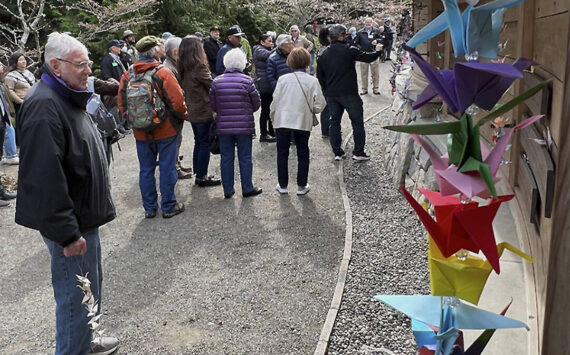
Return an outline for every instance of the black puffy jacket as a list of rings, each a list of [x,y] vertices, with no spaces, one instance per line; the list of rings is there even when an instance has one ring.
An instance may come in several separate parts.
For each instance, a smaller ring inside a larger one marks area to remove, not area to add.
[[[44,64],[44,73],[41,80],[30,89],[17,117],[17,126],[20,148],[20,161],[18,179],[18,194],[15,219],[16,223],[39,231],[43,236],[63,246],[70,244],[78,239],[86,232],[115,219],[115,209],[111,198],[110,183],[104,147],[94,123],[88,115],[85,109],[87,101],[92,93],[85,91],[73,91],[52,75],[48,66]]]
[[[269,93],[274,92],[272,88],[267,77],[267,60],[271,53],[270,49],[262,45],[258,44],[253,47],[253,61],[255,68],[255,79],[254,81],[259,92],[262,93]]]

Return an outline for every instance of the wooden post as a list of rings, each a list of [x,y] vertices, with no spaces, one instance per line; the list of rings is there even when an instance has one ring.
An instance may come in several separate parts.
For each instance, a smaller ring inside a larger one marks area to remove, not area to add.
[[[542,354],[570,354],[570,339],[567,335],[570,328],[570,280],[568,276],[570,268],[570,161],[570,139],[566,138],[570,133],[570,56],[566,52],[566,69],[564,87],[564,103],[560,126],[562,139],[558,142],[560,152],[557,166],[556,187],[556,198],[554,204],[554,212],[550,253],[545,314],[543,333]],[[568,48],[570,51],[570,29],[568,35]],[[570,17],[570,11],[565,15]]]

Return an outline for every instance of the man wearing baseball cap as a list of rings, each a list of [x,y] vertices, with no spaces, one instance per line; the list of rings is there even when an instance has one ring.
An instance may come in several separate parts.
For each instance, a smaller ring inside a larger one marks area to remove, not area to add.
[[[223,44],[219,39],[220,37],[220,30],[218,26],[212,26],[210,29],[210,35],[208,39],[204,43],[204,48],[212,75],[213,79],[216,75],[215,73],[216,71],[217,55],[219,51]]]
[[[230,50],[236,48],[241,48],[241,36],[245,34],[241,30],[241,28],[237,25],[232,25],[226,32],[227,39],[226,43],[219,51],[217,55],[216,64],[216,69],[215,71],[216,75],[220,75],[224,73],[225,69],[226,69],[223,63],[223,59],[226,53]]]
[[[119,55],[121,51],[121,45],[119,41],[115,39],[109,41],[107,45],[109,53],[103,57],[101,63],[102,79],[105,80],[112,78],[119,82],[123,74],[126,69],[120,59]]]

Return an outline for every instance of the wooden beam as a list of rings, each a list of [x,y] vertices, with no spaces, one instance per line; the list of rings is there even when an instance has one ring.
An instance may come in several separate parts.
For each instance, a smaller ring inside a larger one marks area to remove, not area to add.
[[[548,275],[546,303],[543,335],[542,354],[570,354],[570,337],[566,336],[570,328],[570,281],[568,277],[568,270],[570,270],[570,161],[570,140],[566,138],[559,141],[560,158],[557,162],[557,171],[553,221]],[[562,116],[558,118],[562,120],[560,126],[562,137],[567,137],[570,133],[570,78],[570,56],[566,52],[566,64],[564,102]],[[566,39],[567,48],[570,48],[570,29]],[[565,15],[570,18],[570,12]]]

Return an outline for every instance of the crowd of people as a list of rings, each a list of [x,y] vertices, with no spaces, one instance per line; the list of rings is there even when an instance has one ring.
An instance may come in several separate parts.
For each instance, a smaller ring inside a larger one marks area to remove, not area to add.
[[[171,218],[183,212],[186,206],[177,199],[174,190],[177,180],[194,176],[196,186],[205,187],[222,186],[225,199],[234,197],[234,164],[237,151],[242,197],[247,198],[261,194],[263,190],[253,182],[252,142],[256,135],[254,113],[261,108],[259,123],[259,142],[276,144],[278,181],[275,189],[281,194],[289,194],[288,160],[291,144],[296,146],[298,166],[296,195],[306,195],[311,189],[308,180],[310,161],[309,140],[312,128],[320,123],[322,137],[329,138],[334,160],[347,157],[341,146],[341,117],[347,111],[354,132],[352,158],[356,161],[368,161],[361,95],[367,94],[368,66],[372,68],[373,93],[378,94],[378,61],[389,59],[389,43],[373,25],[372,19],[366,19],[362,30],[353,34],[342,24],[324,25],[315,37],[313,25],[305,26],[305,36],[295,24],[288,33],[278,34],[270,32],[261,35],[252,48],[238,24],[225,30],[225,43],[220,40],[220,27],[212,26],[207,40],[199,33],[180,38],[167,32],[160,36],[145,36],[137,41],[132,31],[124,31],[123,38],[108,41],[108,54],[101,59],[101,78],[94,78],[86,46],[68,34],[54,32],[49,35],[39,81],[28,70],[25,56],[16,52],[11,58],[0,95],[0,136],[6,157],[2,162],[19,164],[15,221],[19,224],[39,231],[51,255],[54,296],[56,300],[56,354],[110,353],[119,346],[116,338],[105,336],[94,342],[81,303],[83,296],[74,275],[88,272],[94,294],[100,297],[101,281],[99,227],[115,218],[108,171],[112,143],[124,135],[133,133],[139,165],[139,185],[145,218],[154,218],[160,210],[163,218]],[[184,121],[191,125],[194,141],[191,168],[185,168],[179,159]],[[219,144],[221,178],[208,173],[213,141]],[[356,70],[356,60],[366,74],[359,94]],[[0,203],[16,198],[16,194],[6,191],[0,184]],[[156,165],[159,169],[160,204],[155,179]],[[83,255],[79,263],[72,257]]]

